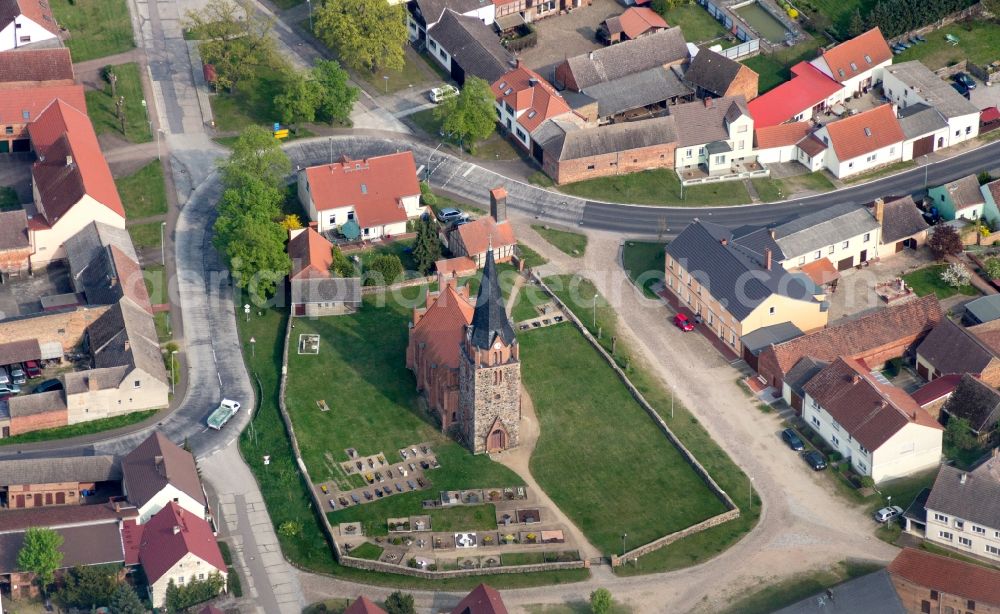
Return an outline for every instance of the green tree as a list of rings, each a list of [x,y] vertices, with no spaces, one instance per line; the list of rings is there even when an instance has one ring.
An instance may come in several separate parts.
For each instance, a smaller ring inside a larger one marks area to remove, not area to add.
[[[330,122],[347,123],[351,112],[359,94],[358,88],[349,85],[347,72],[343,70],[337,62],[332,60],[318,60],[312,70],[313,78],[318,85],[319,93],[319,103],[317,109],[317,118]]]
[[[168,583],[166,594],[166,608],[168,612],[183,612],[187,609],[216,597],[225,588],[225,581],[219,573],[215,572],[204,580],[193,580],[181,586],[176,585],[172,578]]]
[[[273,65],[278,57],[272,34],[274,19],[261,17],[249,0],[210,0],[201,11],[188,11],[185,26],[194,32],[199,39],[199,52],[204,63],[213,65],[216,71],[218,88],[231,91],[241,82],[252,78],[260,67]]]
[[[111,598],[110,606],[111,614],[145,614],[146,610],[135,590],[129,584],[121,583]]]
[[[322,94],[318,83],[310,78],[310,74],[304,71],[290,70],[284,78],[281,91],[274,99],[274,107],[278,109],[283,123],[288,124],[296,124],[315,121],[316,113]]]
[[[328,46],[335,50],[348,66],[358,70],[365,70],[373,73],[379,70],[402,70],[405,64],[404,47],[407,41],[406,21],[406,11],[403,4],[391,4],[383,0],[329,0],[315,11],[315,33]]]
[[[428,275],[433,268],[442,255],[441,243],[438,234],[438,226],[436,221],[431,215],[426,218],[418,220],[416,237],[413,249],[413,255],[417,269],[421,275]]]
[[[401,276],[403,272],[403,267],[400,258],[394,254],[376,254],[369,262],[367,268],[364,283],[366,285],[388,285],[397,281]]]
[[[1000,19],[1000,0],[981,0],[982,7],[996,19]]]
[[[342,251],[337,245],[332,246],[332,257],[331,272],[340,277],[354,277],[357,273],[354,265],[351,261]]]
[[[866,31],[865,25],[866,25],[859,8],[855,8],[855,9],[851,16],[848,29],[850,36],[854,37],[858,36]]]
[[[488,137],[495,130],[496,116],[493,94],[488,83],[476,77],[468,77],[459,95],[448,98],[434,110],[435,118],[442,120],[442,128],[445,132],[458,136],[462,143],[468,143],[470,150],[474,150],[475,143]]]
[[[247,212],[224,219],[220,216],[215,225],[216,234],[213,243],[226,256],[237,287],[248,290],[255,299],[265,299],[275,293],[277,282],[290,272],[291,262],[285,250],[286,231],[271,217]]]
[[[950,416],[945,430],[944,439],[946,445],[962,450],[971,450],[977,446],[978,442],[976,437],[972,430],[968,419]]]
[[[651,6],[652,9],[660,15],[665,17],[668,12],[679,4],[681,0],[653,0]]]
[[[940,224],[935,226],[928,241],[928,246],[932,253],[936,259],[941,259],[949,255],[956,255],[962,252],[964,248],[962,241],[957,231],[952,226],[945,224]]]
[[[40,585],[42,592],[54,581],[54,573],[60,567],[63,557],[60,548],[63,542],[63,537],[51,529],[42,527],[31,527],[25,532],[23,544],[17,555],[17,565],[20,570],[33,573]]]
[[[613,604],[612,596],[609,590],[605,588],[599,588],[590,594],[590,603],[593,614],[609,614]]]
[[[269,185],[279,189],[283,188],[285,178],[291,171],[291,162],[281,148],[280,142],[275,139],[270,131],[260,126],[250,126],[244,130],[237,140],[228,159],[220,163],[224,186],[228,188],[238,188],[250,181],[263,180]]]
[[[63,608],[68,609],[72,608],[88,610],[101,606],[109,605],[116,590],[120,583],[118,573],[122,567],[116,565],[97,565],[93,566],[78,566],[71,569],[63,578],[63,585],[56,594],[56,598]]]
[[[388,614],[415,614],[414,598],[411,594],[395,591],[388,596],[385,601],[385,609]]]
[[[1000,279],[1000,258],[993,257],[986,260],[984,268],[984,271],[989,279]]]

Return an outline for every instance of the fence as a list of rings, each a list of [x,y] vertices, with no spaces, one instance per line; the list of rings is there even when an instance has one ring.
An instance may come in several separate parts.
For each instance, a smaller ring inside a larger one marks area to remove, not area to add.
[[[741,180],[748,178],[768,177],[771,169],[765,168],[760,170],[740,171],[721,175],[690,178],[682,180],[682,184],[685,186]]]
[[[741,512],[733,500],[715,481],[704,467],[674,434],[666,423],[635,386],[613,358],[590,332],[569,307],[545,284],[537,273],[531,271],[531,276],[538,285],[553,301],[608,363],[633,397],[646,412],[671,443],[680,451],[682,456],[708,486],[711,491],[723,501],[728,511],[676,532],[661,537],[627,552],[620,557],[612,555],[611,562],[612,566],[621,565],[630,558],[636,558],[663,547],[675,541],[739,517]]]
[[[755,38],[732,47],[718,51],[718,53],[732,60],[736,60],[757,54],[760,50],[760,39]]]

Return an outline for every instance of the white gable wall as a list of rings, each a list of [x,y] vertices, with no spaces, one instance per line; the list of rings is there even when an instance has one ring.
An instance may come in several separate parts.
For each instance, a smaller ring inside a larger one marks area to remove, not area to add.
[[[178,503],[183,509],[199,518],[205,518],[205,507],[202,503],[169,483],[144,505],[139,510],[138,524],[143,524],[172,501]],[[125,491],[126,498],[129,492]]]
[[[15,49],[19,47],[51,39],[57,38],[55,34],[36,22],[23,15],[19,15],[13,21],[0,31],[0,52]],[[15,25],[21,25],[17,29]]]
[[[188,552],[172,567],[159,578],[155,580],[151,579],[152,602],[155,607],[161,608],[165,606],[167,586],[172,578],[176,586],[183,586],[191,583],[191,581],[206,580],[213,573],[219,573],[224,579],[228,578],[226,570],[221,570],[193,554]]]

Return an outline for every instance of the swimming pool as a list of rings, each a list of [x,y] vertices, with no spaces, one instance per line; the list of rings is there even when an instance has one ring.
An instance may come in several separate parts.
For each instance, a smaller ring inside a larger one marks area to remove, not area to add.
[[[773,43],[781,43],[785,41],[788,31],[783,24],[769,13],[756,2],[753,2],[746,5],[732,9],[765,39]]]

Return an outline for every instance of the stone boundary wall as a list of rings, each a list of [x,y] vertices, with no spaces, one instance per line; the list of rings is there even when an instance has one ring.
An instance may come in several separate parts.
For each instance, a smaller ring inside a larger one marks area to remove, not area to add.
[[[711,491],[723,501],[728,511],[681,530],[662,537],[625,553],[622,557],[612,556],[612,566],[620,565],[629,558],[635,558],[663,547],[679,539],[740,517],[740,510],[728,494],[716,482],[696,458],[672,432],[666,423],[638,390],[608,352],[600,344],[570,308],[545,284],[537,273],[532,272],[531,276],[577,328],[613,369],[630,393],[672,444],[679,450],[684,458],[709,487]]]
[[[310,499],[321,519],[323,530],[338,562],[343,566],[385,573],[404,575],[429,579],[441,579],[459,577],[548,571],[589,568],[589,562],[584,560],[489,568],[478,568],[465,570],[429,571],[349,556],[342,551],[334,535],[334,531],[324,510],[323,504],[313,487],[313,483],[302,457],[298,441],[285,403],[288,369],[288,353],[292,330],[293,318],[289,318],[285,333],[279,391],[279,409],[293,448],[296,463],[309,488]]]
[[[376,285],[374,286],[362,286],[361,291],[362,296],[370,295],[385,291],[390,291],[403,288],[421,285],[427,283],[431,283],[437,280],[437,276],[432,275],[430,276],[422,277],[405,280],[397,283],[385,286]]]

